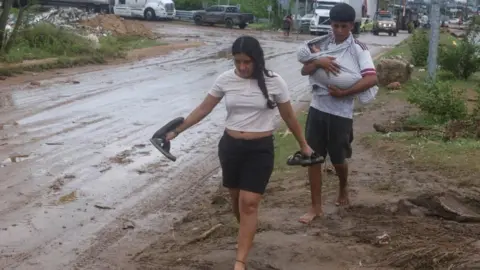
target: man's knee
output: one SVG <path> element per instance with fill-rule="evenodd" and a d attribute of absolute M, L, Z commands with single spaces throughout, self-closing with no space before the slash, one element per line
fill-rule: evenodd
<path fill-rule="evenodd" d="M 347 163 L 347 159 L 351 157 L 351 150 L 348 150 L 349 147 L 341 145 L 337 145 L 339 146 L 334 146 L 330 147 L 329 152 L 330 160 L 333 165 L 342 165 Z"/>

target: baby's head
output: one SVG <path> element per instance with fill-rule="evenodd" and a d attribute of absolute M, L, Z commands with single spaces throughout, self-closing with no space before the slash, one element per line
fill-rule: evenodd
<path fill-rule="evenodd" d="M 320 49 L 318 45 L 314 44 L 309 44 L 310 51 L 313 53 L 321 52 L 320 51 Z"/>
<path fill-rule="evenodd" d="M 303 44 L 298 48 L 297 53 L 297 59 L 299 62 L 304 64 L 312 60 L 312 44 Z M 318 49 L 317 46 L 313 46 L 317 49 Z M 314 48 L 313 50 L 315 50 Z M 320 51 L 319 49 L 318 51 Z"/>

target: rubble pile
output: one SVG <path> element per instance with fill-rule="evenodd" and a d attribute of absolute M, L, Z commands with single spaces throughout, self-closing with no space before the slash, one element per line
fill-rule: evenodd
<path fill-rule="evenodd" d="M 382 59 L 376 66 L 377 74 L 380 85 L 385 86 L 389 85 L 394 82 L 403 83 L 407 82 L 410 78 L 413 68 L 409 62 L 402 59 Z"/>
<path fill-rule="evenodd" d="M 133 20 L 126 20 L 117 15 L 111 14 L 101 14 L 94 17 L 86 19 L 80 21 L 79 24 L 90 28 L 102 31 L 107 31 L 115 36 L 139 36 L 152 39 L 156 38 L 155 34 L 151 30 L 144 26 L 141 22 Z"/>
<path fill-rule="evenodd" d="M 46 12 L 35 15 L 33 19 L 28 21 L 32 24 L 35 24 L 41 22 L 47 22 L 53 24 L 57 26 L 70 26 L 74 24 L 80 20 L 83 20 L 97 16 L 95 14 L 86 12 L 86 11 L 76 8 L 62 8 L 60 9 L 52 9 Z"/>
<path fill-rule="evenodd" d="M 29 25 L 33 25 L 42 22 L 50 23 L 58 27 L 72 30 L 73 31 L 86 32 L 91 35 L 100 36 L 114 35 L 115 36 L 139 36 L 154 39 L 156 38 L 155 34 L 149 29 L 144 26 L 141 22 L 133 20 L 126 20 L 114 14 L 102 14 L 90 13 L 78 8 L 61 8 L 57 9 L 52 9 L 46 12 L 34 15 L 27 19 Z"/>

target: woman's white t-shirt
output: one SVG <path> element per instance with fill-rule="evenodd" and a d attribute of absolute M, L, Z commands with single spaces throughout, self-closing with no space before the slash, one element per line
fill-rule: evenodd
<path fill-rule="evenodd" d="M 242 78 L 235 73 L 235 69 L 231 69 L 220 75 L 209 92 L 210 95 L 219 98 L 225 97 L 225 103 L 227 111 L 226 124 L 226 128 L 230 130 L 246 132 L 258 132 L 273 131 L 274 127 L 275 109 L 271 109 L 267 107 L 267 100 L 263 95 L 256 79 L 248 79 Z M 287 84 L 276 72 L 269 72 L 273 77 L 264 76 L 269 96 L 272 101 L 276 103 L 284 103 L 290 101 L 290 97 Z"/>

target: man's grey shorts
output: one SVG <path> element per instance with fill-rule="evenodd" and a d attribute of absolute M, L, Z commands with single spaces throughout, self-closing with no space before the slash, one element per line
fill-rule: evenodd
<path fill-rule="evenodd" d="M 310 147 L 318 154 L 326 158 L 327 154 L 329 155 L 332 164 L 344 164 L 346 159 L 352 157 L 352 149 L 351 144 L 353 140 L 353 120 L 348 118 L 341 117 L 320 111 L 312 107 L 310 107 L 307 118 L 305 129 L 306 139 Z"/>

